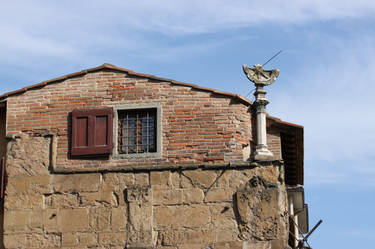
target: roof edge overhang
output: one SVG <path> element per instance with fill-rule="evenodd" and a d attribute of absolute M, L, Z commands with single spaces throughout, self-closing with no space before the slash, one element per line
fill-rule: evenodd
<path fill-rule="evenodd" d="M 284 134 L 286 134 L 295 138 L 295 141 L 285 141 L 286 145 L 287 146 L 293 149 L 293 153 L 292 157 L 295 158 L 295 163 L 292 164 L 293 169 L 292 170 L 296 172 L 296 179 L 293 185 L 299 184 L 302 185 L 304 184 L 304 127 L 300 125 L 283 121 L 278 118 L 268 115 L 267 116 L 267 127 L 274 127 L 280 130 Z"/>
<path fill-rule="evenodd" d="M 41 88 L 47 85 L 60 82 L 70 78 L 76 77 L 83 76 L 89 73 L 102 70 L 112 70 L 126 73 L 129 75 L 139 77 L 147 78 L 151 80 L 162 81 L 168 82 L 175 85 L 190 87 L 195 89 L 233 98 L 246 105 L 249 106 L 251 105 L 251 101 L 245 97 L 241 95 L 217 90 L 196 85 L 197 84 L 188 83 L 160 77 L 152 75 L 140 73 L 135 72 L 129 69 L 118 67 L 112 64 L 104 63 L 103 65 L 96 67 L 65 75 L 35 84 L 13 91 L 5 93 L 0 96 L 0 101 L 8 97 L 24 93 L 30 90 Z"/>

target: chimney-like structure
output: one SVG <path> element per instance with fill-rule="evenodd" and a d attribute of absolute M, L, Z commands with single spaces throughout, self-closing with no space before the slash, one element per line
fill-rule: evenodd
<path fill-rule="evenodd" d="M 266 118 L 266 106 L 269 102 L 266 96 L 266 92 L 263 87 L 269 85 L 275 81 L 279 74 L 279 69 L 267 70 L 263 69 L 262 65 L 257 64 L 252 68 L 248 67 L 247 65 L 243 65 L 243 70 L 249 80 L 255 84 L 256 90 L 254 94 L 255 98 L 254 104 L 253 104 L 256 110 L 257 120 L 257 143 L 256 150 L 254 154 L 254 160 L 266 161 L 267 160 L 273 160 L 273 153 L 268 149 L 267 144 Z"/>

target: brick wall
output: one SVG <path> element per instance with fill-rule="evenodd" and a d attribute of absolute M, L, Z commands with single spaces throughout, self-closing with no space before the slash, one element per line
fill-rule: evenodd
<path fill-rule="evenodd" d="M 275 158 L 281 159 L 282 158 L 281 147 L 280 130 L 276 129 L 269 129 L 268 127 L 267 134 L 267 145 L 269 149 L 273 154 Z"/>
<path fill-rule="evenodd" d="M 4 155 L 5 157 L 6 149 L 6 145 L 7 143 L 5 134 L 6 132 L 6 114 L 5 107 L 3 108 L 0 107 L 0 160 Z"/>
<path fill-rule="evenodd" d="M 74 109 L 84 109 L 106 107 L 112 107 L 127 104 L 160 104 L 162 108 L 162 137 L 163 145 L 162 157 L 157 159 L 157 163 L 201 163 L 237 161 L 243 161 L 243 148 L 250 144 L 252 139 L 250 114 L 247 106 L 227 96 L 218 95 L 208 91 L 197 90 L 190 87 L 174 85 L 167 82 L 158 82 L 143 78 L 131 76 L 124 73 L 105 70 L 70 79 L 57 83 L 48 85 L 42 88 L 28 91 L 20 95 L 9 97 L 7 101 L 8 108 L 7 119 L 7 135 L 19 134 L 20 132 L 35 133 L 56 133 L 58 138 L 57 167 L 90 167 L 93 163 L 89 160 L 70 160 L 69 156 L 69 113 Z M 155 159 L 144 159 L 120 160 L 109 160 L 95 161 L 95 165 L 103 167 L 122 165 L 136 165 L 140 163 L 155 163 Z"/>

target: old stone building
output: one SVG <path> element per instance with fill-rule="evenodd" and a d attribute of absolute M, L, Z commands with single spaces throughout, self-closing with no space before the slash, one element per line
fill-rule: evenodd
<path fill-rule="evenodd" d="M 303 127 L 267 116 L 267 144 L 274 157 L 266 160 L 255 160 L 256 132 L 255 113 L 249 100 L 241 96 L 150 75 L 142 74 L 108 64 L 50 80 L 12 92 L 0 95 L 0 154 L 6 173 L 2 182 L 1 243 L 2 248 L 162 248 L 166 249 L 209 248 L 219 249 L 236 248 L 286 248 L 294 243 L 289 234 L 289 229 L 295 234 L 294 225 L 288 221 L 297 209 L 303 208 L 306 219 L 306 205 L 295 200 L 303 183 Z"/>

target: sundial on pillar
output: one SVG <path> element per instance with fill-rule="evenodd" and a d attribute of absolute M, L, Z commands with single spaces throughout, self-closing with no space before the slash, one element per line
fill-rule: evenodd
<path fill-rule="evenodd" d="M 271 84 L 275 81 L 279 74 L 279 70 L 278 69 L 268 70 L 264 70 L 262 66 L 262 65 L 257 64 L 252 68 L 248 67 L 250 66 L 244 65 L 242 66 L 243 68 L 244 73 L 246 74 L 247 78 L 257 86 L 266 86 Z"/>
<path fill-rule="evenodd" d="M 266 119 L 266 106 L 269 102 L 266 97 L 266 92 L 263 87 L 269 85 L 275 81 L 279 74 L 279 69 L 268 70 L 264 70 L 262 65 L 257 64 L 252 68 L 248 67 L 247 65 L 243 65 L 243 70 L 249 80 L 255 84 L 256 90 L 254 94 L 255 98 L 254 105 L 256 111 L 257 123 L 257 143 L 256 150 L 254 153 L 254 160 L 265 161 L 274 160 L 273 153 L 268 149 L 267 142 Z"/>

